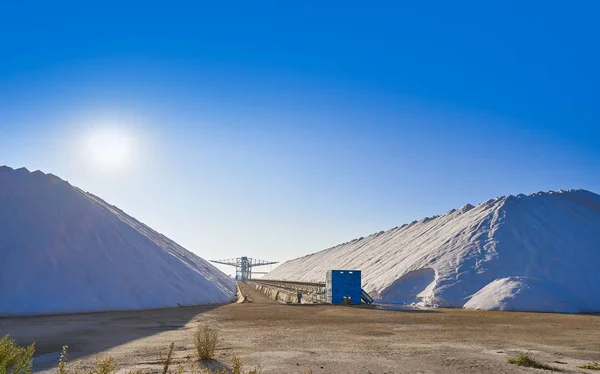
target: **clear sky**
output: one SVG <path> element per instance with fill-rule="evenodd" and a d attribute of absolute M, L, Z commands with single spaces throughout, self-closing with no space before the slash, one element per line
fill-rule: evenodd
<path fill-rule="evenodd" d="M 116 205 L 206 259 L 218 259 L 245 255 L 270 260 L 286 260 L 421 218 L 501 195 L 582 187 L 600 193 L 600 1 L 591 1 L 413 2 L 306 2 L 259 1 L 221 2 L 3 1 L 0 5 L 0 164 L 50 172 Z"/>

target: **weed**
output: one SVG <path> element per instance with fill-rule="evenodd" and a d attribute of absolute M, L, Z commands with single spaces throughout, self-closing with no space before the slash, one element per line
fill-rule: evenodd
<path fill-rule="evenodd" d="M 234 356 L 232 360 L 232 374 L 243 374 L 242 369 L 242 364 L 240 359 L 238 356 Z"/>
<path fill-rule="evenodd" d="M 67 370 L 66 366 L 67 362 L 68 346 L 66 345 L 62 347 L 61 353 L 58 365 L 58 371 L 57 369 L 58 374 L 67 374 Z"/>
<path fill-rule="evenodd" d="M 600 364 L 597 362 L 592 362 L 594 363 L 589 363 L 585 365 L 578 366 L 578 368 L 592 370 L 600 370 Z"/>
<path fill-rule="evenodd" d="M 203 360 L 211 360 L 214 355 L 218 340 L 218 331 L 208 326 L 204 325 L 197 328 L 194 339 L 195 346 L 197 353 L 198 359 Z"/>
<path fill-rule="evenodd" d="M 243 366 L 241 360 L 238 356 L 234 356 L 232 359 L 232 365 L 231 374 L 259 374 L 260 372 L 260 367 L 256 367 L 246 373 L 244 371 Z"/>
<path fill-rule="evenodd" d="M 93 367 L 88 371 L 83 371 L 77 368 L 68 368 L 67 365 L 68 350 L 68 346 L 64 345 L 62 349 L 58 365 L 57 373 L 60 374 L 111 374 L 115 373 L 118 369 L 118 365 L 114 363 L 114 359 L 112 357 L 98 358 L 95 363 L 94 367 Z"/>
<path fill-rule="evenodd" d="M 112 374 L 118 370 L 118 365 L 114 363 L 113 358 L 109 356 L 96 361 L 95 367 L 90 370 L 88 374 Z"/>
<path fill-rule="evenodd" d="M 167 357 L 164 361 L 164 365 L 163 372 L 162 374 L 168 374 L 169 372 L 169 367 L 171 363 L 172 359 L 172 353 L 174 349 L 174 343 L 173 341 L 170 345 Z"/>
<path fill-rule="evenodd" d="M 518 354 L 515 358 L 509 359 L 507 361 L 508 363 L 519 366 L 536 368 L 541 369 L 555 371 L 563 371 L 559 368 L 553 367 L 549 365 L 545 364 L 539 362 L 534 359 L 527 353 L 522 352 Z"/>
<path fill-rule="evenodd" d="M 33 362 L 34 344 L 26 348 L 20 347 L 7 335 L 0 339 L 0 374 L 30 374 Z M 88 370 L 81 370 L 76 363 L 75 367 L 68 365 L 68 345 L 62 347 L 57 369 L 57 374 L 115 374 L 119 369 L 112 356 L 97 359 L 93 367 Z M 200 359 L 205 360 L 212 359 L 218 339 L 218 331 L 207 326 L 197 328 L 195 338 L 196 348 Z M 171 343 L 165 360 L 161 359 L 163 366 L 162 374 L 182 374 L 186 371 L 184 367 L 180 365 L 175 373 L 169 369 L 173 360 L 174 343 Z M 260 374 L 260 367 L 244 372 L 242 361 L 238 356 L 234 356 L 232 360 L 231 374 Z M 207 371 L 211 374 L 228 374 L 228 370 L 224 368 L 217 371 Z M 127 374 L 141 374 L 141 371 L 131 371 Z M 197 373 L 192 364 L 191 373 Z M 312 374 L 312 371 L 307 373 Z"/>
<path fill-rule="evenodd" d="M 26 374 L 31 372 L 33 360 L 32 358 L 34 353 L 34 343 L 27 347 L 28 348 L 19 347 L 14 340 L 10 339 L 9 335 L 6 335 L 0 339 L 0 374 Z"/>

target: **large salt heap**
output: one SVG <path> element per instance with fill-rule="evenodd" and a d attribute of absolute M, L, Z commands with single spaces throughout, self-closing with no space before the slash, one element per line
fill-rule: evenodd
<path fill-rule="evenodd" d="M 468 205 L 459 210 L 453 210 L 441 216 L 429 218 L 353 241 L 284 263 L 266 276 L 271 279 L 318 282 L 324 280 L 327 269 L 361 269 L 363 276 L 363 287 L 380 301 L 428 306 L 453 307 L 494 310 L 519 310 L 561 312 L 600 312 L 600 196 L 584 189 L 503 197 L 489 200 L 476 206 Z"/>
<path fill-rule="evenodd" d="M 93 195 L 82 191 L 58 178 L 38 171 L 31 173 L 25 169 L 14 170 L 7 167 L 0 167 L 0 315 L 20 315 L 115 310 L 132 310 L 214 303 L 225 303 L 232 300 L 236 286 L 230 278 L 206 261 L 190 252 L 164 236 Z"/>

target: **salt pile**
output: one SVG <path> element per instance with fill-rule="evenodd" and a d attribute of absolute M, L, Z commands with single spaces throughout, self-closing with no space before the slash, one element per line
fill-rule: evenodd
<path fill-rule="evenodd" d="M 37 171 L 32 173 L 25 169 L 14 170 L 7 167 L 0 167 L 0 315 L 22 315 L 117 310 L 134 310 L 214 303 L 229 303 L 234 297 L 235 285 L 231 279 L 212 265 L 171 240 L 97 197 L 82 191 L 55 176 Z"/>
<path fill-rule="evenodd" d="M 460 307 L 476 309 L 558 312 L 600 312 L 600 196 L 586 190 L 571 190 L 527 195 L 507 196 L 489 200 L 476 206 L 468 205 L 440 216 L 428 218 L 346 243 L 284 263 L 266 277 L 272 279 L 315 282 L 324 281 L 327 269 L 361 269 L 363 276 L 363 288 L 378 300 L 385 302 L 435 307 Z"/>

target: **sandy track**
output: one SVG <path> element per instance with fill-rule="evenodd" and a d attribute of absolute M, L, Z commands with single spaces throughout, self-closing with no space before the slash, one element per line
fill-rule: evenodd
<path fill-rule="evenodd" d="M 507 364 L 505 359 L 520 350 L 529 350 L 537 359 L 576 373 L 576 365 L 591 361 L 600 361 L 600 316 L 527 313 L 485 312 L 447 309 L 422 311 L 400 311 L 378 310 L 363 307 L 286 305 L 277 304 L 251 288 L 245 290 L 254 301 L 250 303 L 136 312 L 120 312 L 41 317 L 0 319 L 0 331 L 13 335 L 21 344 L 37 341 L 36 372 L 50 372 L 62 344 L 69 344 L 72 360 L 81 359 L 84 367 L 99 356 L 112 355 L 124 370 L 140 369 L 149 372 L 160 371 L 159 353 L 164 353 L 171 341 L 176 343 L 175 365 L 181 364 L 190 367 L 193 363 L 192 333 L 199 323 L 209 323 L 220 328 L 222 339 L 214 366 L 229 365 L 232 354 L 238 354 L 248 368 L 260 365 L 263 373 L 303 373 L 311 369 L 315 373 L 501 373 L 540 372 L 534 369 L 522 369 Z"/>

